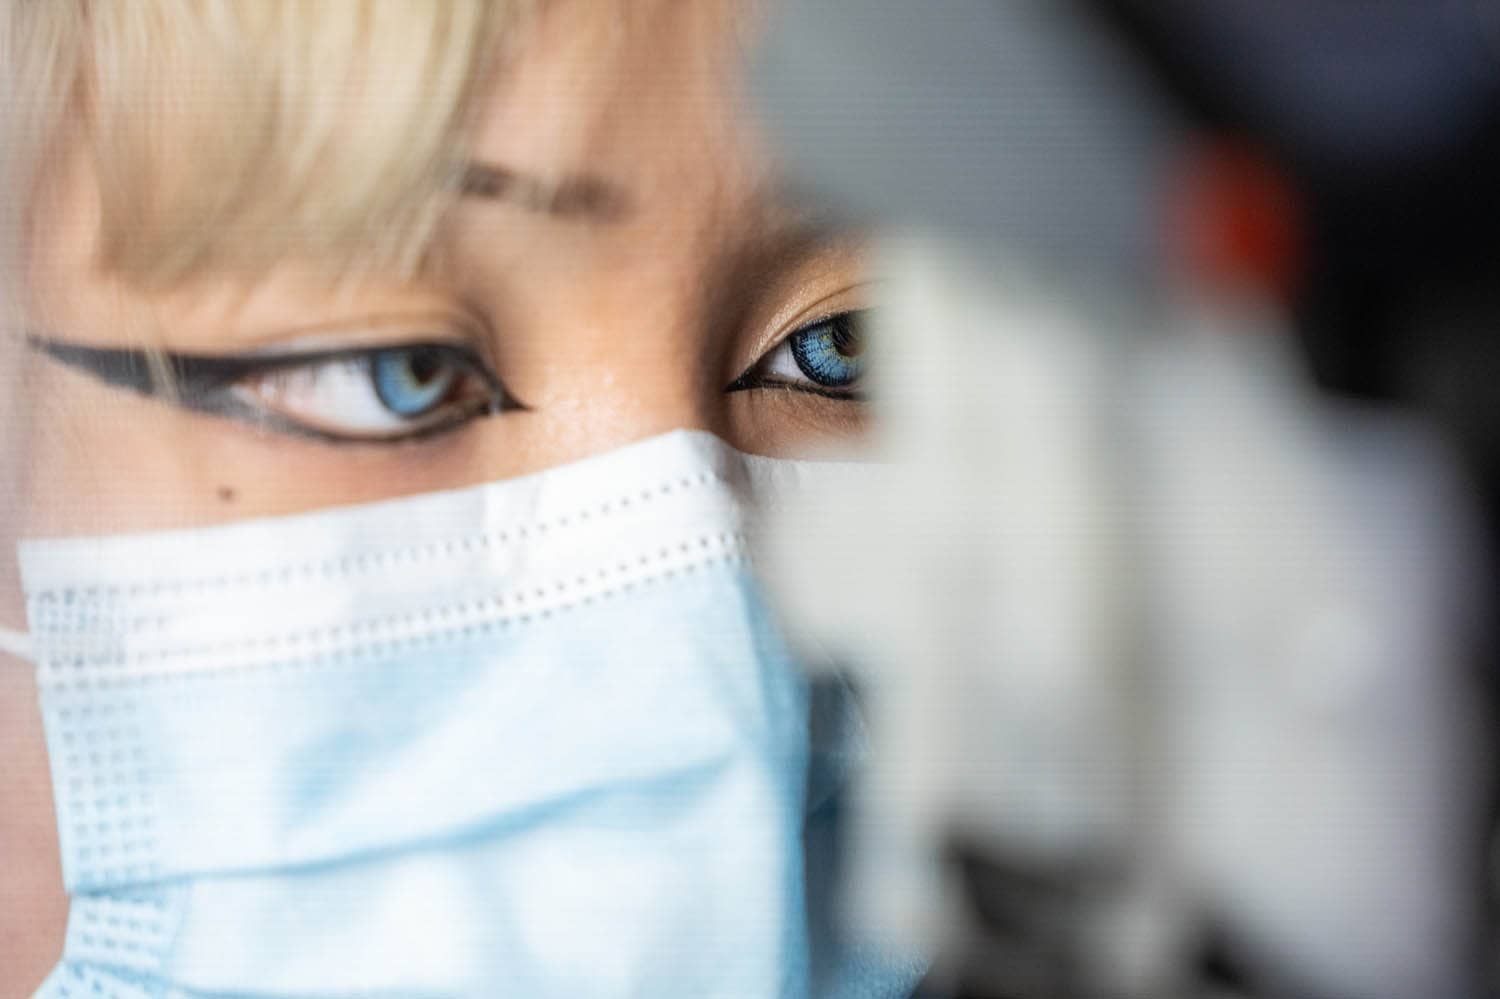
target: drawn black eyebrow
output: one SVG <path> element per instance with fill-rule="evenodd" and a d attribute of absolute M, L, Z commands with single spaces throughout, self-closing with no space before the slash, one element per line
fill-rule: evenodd
<path fill-rule="evenodd" d="M 512 203 L 527 210 L 567 219 L 584 219 L 597 222 L 614 223 L 626 218 L 634 209 L 625 190 L 603 179 L 586 173 L 552 181 L 496 164 L 469 162 L 462 170 L 458 185 L 461 194 L 465 196 Z"/>
<path fill-rule="evenodd" d="M 261 366 L 266 359 L 224 355 L 192 355 L 161 351 L 153 355 L 144 350 L 94 347 L 53 339 L 38 333 L 29 333 L 26 341 L 31 348 L 58 362 L 88 374 L 109 385 L 152 396 L 170 395 L 187 397 L 204 394 L 225 387 L 266 368 Z"/>
<path fill-rule="evenodd" d="M 473 351 L 455 344 L 429 341 L 379 346 L 356 346 L 275 354 L 219 355 L 90 346 L 59 340 L 34 331 L 25 335 L 28 346 L 47 357 L 93 377 L 108 385 L 171 402 L 188 410 L 258 423 L 278 430 L 338 443 L 358 442 L 370 439 L 326 433 L 273 414 L 266 414 L 224 391 L 238 382 L 279 370 L 367 357 L 383 350 L 433 349 L 459 361 L 484 381 L 494 400 L 481 411 L 489 414 L 528 410 Z M 450 426 L 445 421 L 410 436 L 427 436 Z"/>
<path fill-rule="evenodd" d="M 471 350 L 450 343 L 423 341 L 385 345 L 340 347 L 321 350 L 246 354 L 204 354 L 88 346 L 30 333 L 26 340 L 32 348 L 57 361 L 90 374 L 108 384 L 150 395 L 176 394 L 186 396 L 216 391 L 252 376 L 288 368 L 360 358 L 387 350 L 432 349 L 462 362 L 480 375 L 493 390 L 504 391 L 504 387 Z"/>

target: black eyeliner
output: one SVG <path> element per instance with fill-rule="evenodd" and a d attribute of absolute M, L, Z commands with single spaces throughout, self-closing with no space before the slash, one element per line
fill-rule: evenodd
<path fill-rule="evenodd" d="M 526 410 L 475 352 L 463 346 L 431 341 L 274 354 L 217 355 L 85 346 L 31 333 L 26 336 L 28 346 L 51 359 L 85 373 L 110 386 L 169 401 L 190 411 L 237 419 L 271 429 L 333 443 L 392 443 L 418 439 L 448 430 L 474 416 Z M 433 349 L 457 361 L 483 381 L 490 396 L 473 407 L 465 407 L 449 418 L 397 437 L 363 437 L 322 431 L 260 409 L 228 394 L 228 389 L 245 380 L 293 368 L 371 358 L 384 350 L 412 350 Z"/>

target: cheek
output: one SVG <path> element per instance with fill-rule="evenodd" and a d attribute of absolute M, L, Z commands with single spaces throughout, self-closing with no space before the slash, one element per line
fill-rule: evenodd
<path fill-rule="evenodd" d="M 731 393 L 726 397 L 727 425 L 724 434 L 733 446 L 749 453 L 782 458 L 818 458 L 830 460 L 856 460 L 863 454 L 869 441 L 872 417 L 867 403 L 831 399 L 789 390 L 763 389 Z"/>
<path fill-rule="evenodd" d="M 0 626 L 21 627 L 24 620 L 24 604 L 14 552 L 23 526 L 28 444 L 30 434 L 28 400 L 25 384 L 23 349 L 19 340 L 0 340 Z M 6 674 L 9 660 L 0 653 L 0 674 Z M 29 671 L 15 670 L 14 677 L 29 676 Z M 0 713 L 5 703 L 5 696 L 0 692 Z M 0 733 L 6 730 L 0 720 Z"/>
<path fill-rule="evenodd" d="M 213 462 L 184 448 L 183 434 L 155 410 L 162 408 L 122 393 L 103 390 L 76 377 L 42 367 L 30 385 L 31 419 L 25 447 L 26 477 L 23 504 L 23 535 L 54 536 L 186 526 L 212 520 L 214 489 L 206 484 Z"/>
<path fill-rule="evenodd" d="M 468 484 L 476 476 L 476 442 L 463 432 L 421 447 L 338 448 L 271 433 L 234 421 L 180 411 L 160 402 L 103 387 L 82 376 L 40 365 L 30 387 L 30 430 L 22 447 L 25 472 L 18 508 L 20 536 L 41 537 L 198 527 L 255 517 L 278 516 Z"/>

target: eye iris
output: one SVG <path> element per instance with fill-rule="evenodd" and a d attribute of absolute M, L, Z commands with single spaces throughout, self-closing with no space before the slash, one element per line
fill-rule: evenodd
<path fill-rule="evenodd" d="M 376 392 L 382 404 L 401 417 L 421 416 L 446 400 L 460 374 L 456 366 L 439 351 L 431 348 L 410 348 L 379 352 L 372 360 L 371 374 Z"/>
<path fill-rule="evenodd" d="M 845 387 L 856 381 L 863 372 L 864 340 L 852 319 L 848 315 L 835 317 L 798 332 L 790 338 L 791 351 L 799 369 L 810 379 L 822 386 L 833 388 Z"/>

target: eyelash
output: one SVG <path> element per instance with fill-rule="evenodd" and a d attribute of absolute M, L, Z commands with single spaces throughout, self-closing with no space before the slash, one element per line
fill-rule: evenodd
<path fill-rule="evenodd" d="M 224 356 L 165 353 L 157 359 L 140 350 L 85 347 L 30 333 L 29 346 L 59 362 L 83 370 L 107 384 L 171 402 L 189 410 L 233 418 L 281 431 L 334 443 L 393 443 L 432 435 L 456 428 L 476 416 L 527 408 L 509 392 L 472 349 L 449 342 L 431 341 L 278 355 Z M 398 433 L 348 433 L 315 426 L 274 410 L 264 397 L 286 391 L 287 385 L 300 376 L 313 380 L 335 368 L 365 368 L 374 392 L 373 367 L 380 358 L 395 356 L 434 358 L 452 364 L 467 388 L 462 405 L 450 405 L 446 411 L 414 428 L 408 425 Z"/>
<path fill-rule="evenodd" d="M 474 350 L 451 342 L 418 340 L 408 343 L 267 356 L 226 356 L 166 354 L 160 364 L 152 364 L 143 351 L 84 347 L 33 335 L 29 339 L 33 347 L 57 360 L 85 370 L 109 384 L 168 399 L 187 409 L 236 419 L 332 443 L 396 443 L 428 437 L 459 428 L 478 417 L 525 409 Z M 800 392 L 843 401 L 857 401 L 863 396 L 853 388 L 861 376 L 862 335 L 857 328 L 863 312 L 844 312 L 804 325 L 781 339 L 725 389 L 730 392 L 769 388 Z M 387 431 L 348 432 L 324 426 L 277 409 L 276 404 L 341 373 L 363 382 L 366 390 L 390 418 Z M 448 365 L 453 375 L 418 413 L 400 414 L 391 400 L 390 378 L 399 376 L 401 363 L 418 384 L 436 377 L 433 366 Z M 412 367 L 425 361 L 426 378 Z M 396 375 L 380 369 L 396 361 Z M 415 384 L 416 391 L 427 391 L 428 385 Z"/>
<path fill-rule="evenodd" d="M 412 343 L 379 348 L 358 348 L 324 355 L 274 358 L 216 388 L 215 393 L 242 393 L 246 385 L 260 378 L 260 385 L 285 393 L 287 384 L 297 377 L 316 379 L 335 364 L 362 365 L 375 393 L 382 396 L 380 404 L 393 409 L 379 386 L 376 367 L 384 359 L 396 357 L 416 358 L 423 352 L 434 352 L 460 369 L 457 378 L 469 377 L 471 388 L 477 381 L 487 394 L 473 397 L 463 405 L 448 404 L 446 411 L 436 407 L 416 416 L 428 418 L 419 426 L 407 425 L 398 432 L 387 434 L 353 434 L 332 432 L 273 414 L 260 413 L 261 423 L 338 442 L 391 443 L 428 437 L 457 428 L 475 418 L 525 407 L 516 402 L 482 360 L 466 348 L 440 343 Z M 865 312 L 850 310 L 804 325 L 779 341 L 726 389 L 731 392 L 767 388 L 795 391 L 842 401 L 858 401 L 864 397 L 853 388 L 861 376 L 862 333 L 857 329 Z M 852 372 L 834 371 L 841 363 L 851 366 Z M 802 376 L 800 380 L 786 370 L 792 364 Z M 788 355 L 778 372 L 775 362 Z M 215 410 L 224 414 L 227 407 L 220 404 Z"/>
<path fill-rule="evenodd" d="M 855 388 L 863 376 L 864 333 L 861 329 L 867 315 L 863 309 L 834 314 L 804 325 L 781 339 L 727 387 L 730 392 L 767 388 L 774 388 L 805 393 L 843 401 L 861 401 L 865 396 Z M 846 372 L 834 371 L 840 365 L 847 365 L 851 370 Z M 788 373 L 788 367 L 795 367 L 795 373 Z"/>
<path fill-rule="evenodd" d="M 247 417 L 280 429 L 342 443 L 392 443 L 429 437 L 462 426 L 474 418 L 527 408 L 513 397 L 482 359 L 466 347 L 436 342 L 416 342 L 375 348 L 354 348 L 325 355 L 277 358 L 213 389 L 212 400 L 218 413 Z M 355 432 L 328 429 L 329 418 L 322 427 L 308 417 L 289 415 L 285 401 L 300 394 L 313 396 L 313 406 L 330 402 L 327 396 L 339 392 L 336 380 L 331 393 L 325 383 L 342 375 L 375 403 L 364 407 L 372 421 L 385 421 L 385 429 Z M 419 394 L 418 407 L 403 413 L 393 395 L 400 390 Z M 345 392 L 344 405 L 359 404 Z M 407 385 L 392 384 L 405 378 Z"/>

